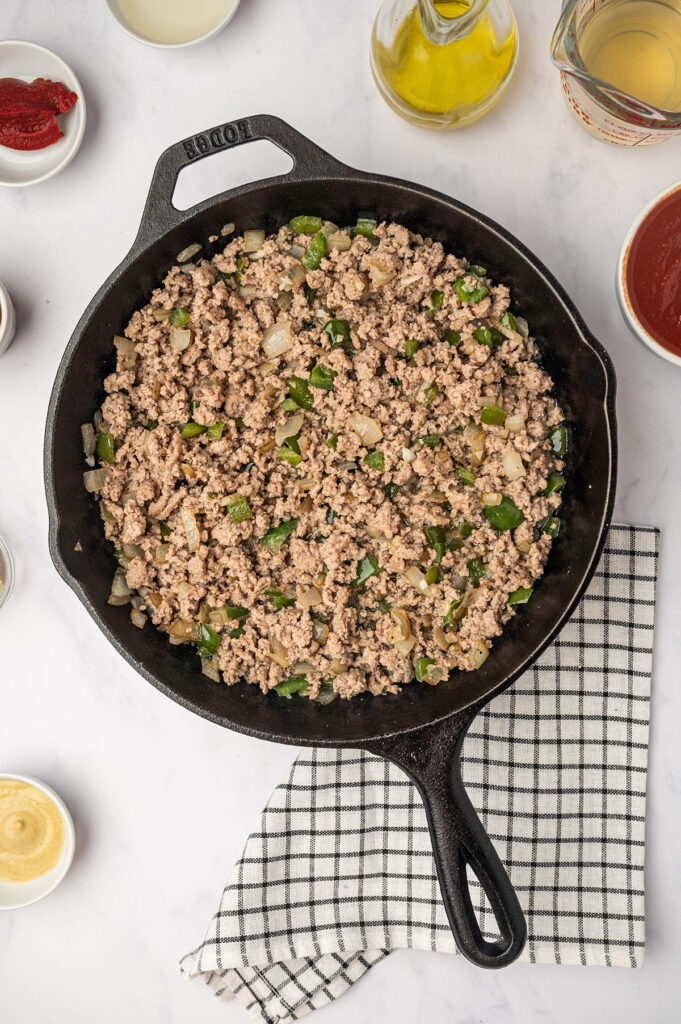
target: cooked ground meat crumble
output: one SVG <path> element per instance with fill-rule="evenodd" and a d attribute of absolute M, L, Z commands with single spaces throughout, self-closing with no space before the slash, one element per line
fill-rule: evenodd
<path fill-rule="evenodd" d="M 257 231 L 235 238 L 214 259 L 174 267 L 117 341 L 117 369 L 105 381 L 107 396 L 93 426 L 83 427 L 86 456 L 101 467 L 85 474 L 87 487 L 100 495 L 106 537 L 115 544 L 119 564 L 110 601 L 132 604 L 131 620 L 141 628 L 148 617 L 176 643 L 195 643 L 208 677 L 231 685 L 239 680 L 323 700 L 394 691 L 415 679 L 438 684 L 452 668 L 468 671 L 481 666 L 495 637 L 539 578 L 556 532 L 566 437 L 563 417 L 524 321 L 509 314 L 509 290 L 488 280 L 486 272 L 399 225 L 361 222 L 357 232 L 299 217 L 270 238 Z"/>

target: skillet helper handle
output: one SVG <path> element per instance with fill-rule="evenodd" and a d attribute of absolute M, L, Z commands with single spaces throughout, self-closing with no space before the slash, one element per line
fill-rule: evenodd
<path fill-rule="evenodd" d="M 443 902 L 456 943 L 464 956 L 477 966 L 494 969 L 509 965 L 518 958 L 526 942 L 527 926 L 520 904 L 506 872 L 464 789 L 460 768 L 461 750 L 467 729 L 479 709 L 480 705 L 417 731 L 373 742 L 367 747 L 371 752 L 387 758 L 405 771 L 416 785 L 424 803 Z M 494 942 L 483 937 L 472 903 L 466 867 L 471 869 L 483 888 L 496 920 L 500 937 Z"/>
<path fill-rule="evenodd" d="M 235 120 L 204 131 L 171 145 L 161 154 L 154 171 L 134 248 L 141 248 L 194 213 L 197 207 L 189 211 L 178 211 L 171 203 L 179 173 L 183 168 L 204 158 L 237 146 L 263 140 L 270 141 L 293 159 L 293 168 L 286 174 L 268 180 L 272 181 L 293 181 L 347 173 L 348 168 L 278 117 L 262 114 Z M 217 197 L 212 197 L 207 202 L 213 203 Z"/>

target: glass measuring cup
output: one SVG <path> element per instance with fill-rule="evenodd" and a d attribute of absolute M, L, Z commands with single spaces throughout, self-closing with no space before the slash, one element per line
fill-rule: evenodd
<path fill-rule="evenodd" d="M 376 17 L 371 40 L 371 69 L 380 93 L 389 105 L 404 118 L 421 126 L 444 129 L 457 128 L 478 119 L 491 109 L 501 97 L 510 81 L 517 59 L 517 28 L 513 12 L 508 0 L 384 0 Z"/>
<path fill-rule="evenodd" d="M 554 63 L 561 73 L 562 89 L 570 111 L 579 123 L 591 134 L 602 141 L 621 146 L 639 146 L 656 144 L 681 133 L 681 112 L 667 110 L 642 101 L 590 73 L 585 64 L 580 51 L 580 42 L 594 19 L 603 13 L 605 8 L 622 7 L 637 0 L 564 0 L 561 14 L 552 39 L 551 55 Z"/>

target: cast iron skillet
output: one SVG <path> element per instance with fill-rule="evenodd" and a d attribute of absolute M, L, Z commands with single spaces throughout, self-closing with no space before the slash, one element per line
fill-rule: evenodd
<path fill-rule="evenodd" d="M 139 232 L 130 252 L 92 300 L 73 333 L 58 371 L 48 413 L 45 447 L 45 475 L 50 524 L 49 548 L 56 567 L 112 644 L 149 682 L 190 710 L 224 726 L 264 739 L 293 744 L 360 747 L 394 761 L 413 779 L 425 804 L 444 904 L 457 944 L 466 957 L 481 967 L 502 967 L 517 959 L 526 941 L 526 923 L 510 881 L 464 790 L 459 763 L 464 734 L 479 710 L 532 664 L 567 619 L 589 581 L 603 544 L 613 505 L 616 455 L 614 404 L 615 378 L 608 355 L 591 335 L 558 282 L 528 250 L 495 223 L 449 197 L 411 183 L 358 171 L 343 165 L 277 118 L 261 115 L 224 125 L 169 147 L 157 163 Z M 317 213 L 341 225 L 354 224 L 358 213 L 368 211 L 382 219 L 397 221 L 488 268 L 491 278 L 509 285 L 519 310 L 528 318 L 556 387 L 573 439 L 561 517 L 565 524 L 531 603 L 511 621 L 484 666 L 475 673 L 453 673 L 447 683 L 434 687 L 413 685 L 397 696 L 361 697 L 324 707 L 301 700 L 284 700 L 247 685 L 227 687 L 210 682 L 200 672 L 199 659 L 183 648 L 170 647 L 161 632 L 133 628 L 126 609 L 107 605 L 113 566 L 112 552 L 104 539 L 97 503 L 83 490 L 80 424 L 89 421 L 104 397 L 102 380 L 114 367 L 113 334 L 122 333 L 132 312 L 145 303 L 184 246 L 196 241 L 212 252 L 208 237 L 232 220 L 238 231 L 257 227 L 272 232 L 297 213 Z M 256 139 L 268 139 L 293 157 L 291 173 L 233 189 L 180 213 L 170 202 L 180 168 L 202 157 Z M 477 875 L 494 911 L 500 936 L 495 942 L 484 939 L 473 911 L 466 874 L 468 866 Z"/>

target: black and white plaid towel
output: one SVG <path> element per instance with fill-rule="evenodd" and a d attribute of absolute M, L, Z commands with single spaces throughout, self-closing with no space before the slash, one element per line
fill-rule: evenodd
<path fill-rule="evenodd" d="M 613 525 L 599 568 L 582 602 L 561 635 L 532 668 L 476 718 L 463 747 L 463 776 L 471 798 L 507 869 L 527 917 L 530 938 L 521 959 L 534 963 L 640 967 L 644 952 L 644 824 L 650 688 L 658 531 Z M 408 947 L 453 952 L 455 947 L 441 902 L 423 806 L 414 787 L 400 770 L 379 757 L 351 750 L 305 749 L 293 765 L 289 779 L 275 790 L 229 881 L 203 943 L 180 964 L 186 978 L 202 976 L 218 997 L 241 999 L 254 1021 L 270 1024 L 291 1022 L 335 999 L 392 949 Z M 493 918 L 478 888 L 478 910 L 483 930 L 494 935 Z"/>

